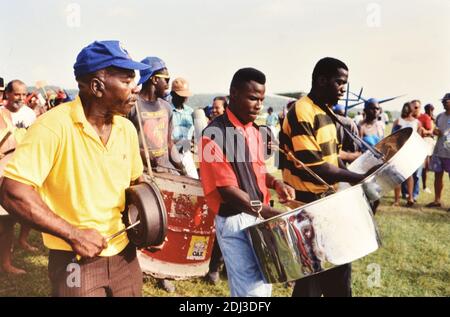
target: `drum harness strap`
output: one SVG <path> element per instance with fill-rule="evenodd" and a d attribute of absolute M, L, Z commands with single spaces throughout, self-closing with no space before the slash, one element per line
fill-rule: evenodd
<path fill-rule="evenodd" d="M 232 167 L 237 179 L 239 188 L 247 193 L 250 198 L 250 205 L 259 218 L 261 218 L 260 214 L 262 207 L 263 195 L 259 188 L 252 164 L 248 145 L 244 136 L 230 121 L 226 113 L 212 121 L 207 127 L 212 127 L 220 130 L 222 135 L 214 135 L 216 134 L 207 135 L 212 141 L 216 143 L 226 157 Z M 228 203 L 221 203 L 218 214 L 223 217 L 230 217 L 241 213 L 242 211 L 236 209 L 236 207 Z M 206 127 L 203 131 L 203 136 L 208 129 Z M 254 122 L 254 127 L 258 129 L 258 127 Z M 232 133 L 226 133 L 233 131 Z"/>

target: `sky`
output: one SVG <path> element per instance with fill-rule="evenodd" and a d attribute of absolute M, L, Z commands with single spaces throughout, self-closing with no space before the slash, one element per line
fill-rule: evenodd
<path fill-rule="evenodd" d="M 382 98 L 405 94 L 402 98 L 385 104 L 386 110 L 400 110 L 403 102 L 419 98 L 424 104 L 431 103 L 441 109 L 440 100 L 450 89 L 450 0 L 381 0 L 375 1 L 353 0 L 220 0 L 130 0 L 126 1 L 112 0 L 69 1 L 61 0 L 0 0 L 2 11 L 0 22 L 0 75 L 7 81 L 18 78 L 31 87 L 39 80 L 66 88 L 76 88 L 72 67 L 80 50 L 95 40 L 120 40 L 134 59 L 140 60 L 147 56 L 157 56 L 165 60 L 172 78 L 181 76 L 188 79 L 193 93 L 226 93 L 233 75 L 239 68 L 251 66 L 262 70 L 267 76 L 267 93 L 277 93 L 297 91 L 309 91 L 313 67 L 320 58 L 330 56 L 343 60 L 349 68 L 350 90 L 356 92 L 364 86 L 364 97 Z"/>

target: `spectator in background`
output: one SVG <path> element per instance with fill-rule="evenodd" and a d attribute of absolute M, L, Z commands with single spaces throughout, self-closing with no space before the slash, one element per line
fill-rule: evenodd
<path fill-rule="evenodd" d="M 362 154 L 360 148 L 346 132 L 340 124 L 336 124 L 337 134 L 337 139 L 340 146 L 339 152 L 339 156 L 344 163 L 351 163 L 356 159 Z M 354 135 L 359 136 L 358 128 L 355 122 L 350 118 L 345 116 L 345 106 L 338 104 L 333 107 L 333 110 L 336 115 L 349 131 Z"/>
<path fill-rule="evenodd" d="M 208 119 L 209 120 L 213 119 L 212 118 L 212 111 L 213 105 L 211 104 L 209 104 L 203 108 L 205 115 Z"/>
<path fill-rule="evenodd" d="M 429 169 L 429 164 L 431 156 L 433 152 L 436 141 L 435 141 L 433 136 L 434 125 L 433 120 L 434 122 L 434 114 L 433 116 L 434 106 L 431 104 L 427 104 L 424 108 L 425 112 L 420 115 L 418 119 L 422 125 L 421 134 L 425 141 L 429 146 L 429 154 L 426 158 L 422 170 L 422 183 L 424 192 L 431 193 L 431 190 L 426 186 L 427 180 L 427 172 Z"/>
<path fill-rule="evenodd" d="M 361 125 L 360 124 L 364 119 L 364 115 L 359 111 L 358 110 L 357 115 L 355 115 L 354 119 L 353 119 L 357 126 Z"/>
<path fill-rule="evenodd" d="M 26 84 L 19 80 L 13 80 L 6 85 L 5 92 L 7 99 L 5 106 L 0 108 L 0 128 L 2 137 L 1 155 L 12 152 L 22 140 L 26 132 L 26 128 L 33 122 L 31 114 L 35 117 L 33 111 L 25 105 L 25 101 L 27 94 Z M 16 219 L 9 215 L 0 214 L 0 269 L 5 272 L 15 274 L 25 274 L 25 271 L 12 265 L 12 251 L 14 235 L 14 226 Z M 28 225 L 21 225 L 21 231 L 19 237 L 19 246 L 28 251 L 34 252 L 38 249 L 29 244 L 27 240 L 31 229 Z"/>
<path fill-rule="evenodd" d="M 419 131 L 419 121 L 413 116 L 413 112 L 411 106 L 409 102 L 408 102 L 403 105 L 401 113 L 401 117 L 394 121 L 393 126 L 392 133 L 398 130 L 403 128 L 410 127 L 415 131 Z M 413 193 L 414 183 L 412 175 L 402 184 L 405 184 L 407 193 L 403 198 L 407 198 L 407 202 L 406 206 L 411 208 L 414 204 L 414 197 Z M 393 206 L 399 206 L 400 200 L 401 185 L 394 188 L 394 193 L 395 193 Z"/>
<path fill-rule="evenodd" d="M 25 101 L 27 94 L 27 90 L 26 86 L 22 81 L 18 80 L 13 80 L 6 85 L 5 93 L 8 100 L 4 107 L 1 107 L 0 109 L 5 110 L 4 114 L 10 119 L 13 125 L 22 128 L 28 128 L 36 119 L 36 115 L 33 110 L 26 105 Z"/>
<path fill-rule="evenodd" d="M 186 104 L 188 97 L 193 96 L 189 88 L 189 84 L 187 80 L 183 78 L 176 78 L 172 83 L 171 95 L 172 99 L 172 109 L 173 113 L 172 122 L 173 129 L 172 136 L 174 142 L 180 155 L 181 161 L 187 176 L 198 179 L 198 175 L 191 150 L 191 142 L 194 132 L 193 109 Z"/>
<path fill-rule="evenodd" d="M 422 129 L 422 124 L 418 119 L 420 115 L 421 111 L 421 102 L 418 100 L 412 100 L 410 103 L 410 107 L 412 112 L 411 116 L 415 119 L 418 127 L 416 131 L 422 136 L 423 128 Z M 413 180 L 413 197 L 414 201 L 416 201 L 420 191 L 420 183 L 419 178 L 422 173 L 422 166 L 420 166 L 413 174 L 412 176 Z M 407 185 L 404 182 L 402 185 L 402 196 L 404 196 L 408 195 Z"/>
<path fill-rule="evenodd" d="M 380 110 L 379 112 L 378 119 L 383 124 L 383 128 L 384 130 L 386 126 L 389 122 L 389 117 L 387 113 L 385 112 L 384 111 L 381 106 L 379 106 Z"/>
<path fill-rule="evenodd" d="M 267 111 L 268 113 L 266 120 L 266 124 L 270 129 L 272 132 L 273 136 L 277 136 L 278 134 L 277 127 L 279 120 L 277 114 L 274 113 L 272 107 L 269 107 Z"/>
<path fill-rule="evenodd" d="M 435 197 L 434 201 L 428 204 L 427 207 L 441 207 L 441 196 L 443 188 L 443 176 L 445 171 L 450 177 L 450 93 L 448 93 L 443 97 L 442 102 L 445 111 L 437 116 L 436 121 L 436 127 L 434 130 L 434 134 L 438 137 L 430 163 L 430 169 L 435 172 L 435 180 L 434 185 L 435 193 Z M 450 212 L 450 209 L 446 210 Z"/>
<path fill-rule="evenodd" d="M 210 117 L 211 121 L 212 120 L 217 117 L 223 114 L 224 113 L 227 106 L 227 98 L 223 96 L 218 96 L 213 99 L 211 114 Z"/>
<path fill-rule="evenodd" d="M 375 146 L 384 136 L 384 123 L 378 120 L 378 117 L 380 109 L 379 105 L 378 100 L 374 98 L 370 98 L 365 102 L 364 107 L 364 112 L 365 116 L 364 120 L 360 124 L 359 130 L 361 138 L 367 143 L 372 146 Z M 362 148 L 363 152 L 367 150 L 366 148 Z"/>
<path fill-rule="evenodd" d="M 4 92 L 5 88 L 4 84 L 4 80 L 1 76 L 0 79 L 0 106 L 4 105 L 3 104 Z"/>

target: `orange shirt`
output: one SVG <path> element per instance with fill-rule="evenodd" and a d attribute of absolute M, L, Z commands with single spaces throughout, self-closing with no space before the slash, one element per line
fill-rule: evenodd
<path fill-rule="evenodd" d="M 220 205 L 223 201 L 217 189 L 219 187 L 233 186 L 238 187 L 238 181 L 231 165 L 218 145 L 206 136 L 203 136 L 201 140 L 201 148 L 199 149 L 200 167 L 200 179 L 203 187 L 205 198 L 209 208 L 216 213 L 218 212 Z M 266 176 L 267 172 L 264 160 L 263 149 L 263 143 L 261 135 L 257 129 L 250 123 L 243 125 L 229 109 L 226 110 L 229 120 L 236 129 L 241 129 L 246 140 L 252 162 L 252 166 L 256 177 L 258 186 L 264 197 L 263 204 L 268 204 L 270 197 L 268 189 L 266 185 Z"/>

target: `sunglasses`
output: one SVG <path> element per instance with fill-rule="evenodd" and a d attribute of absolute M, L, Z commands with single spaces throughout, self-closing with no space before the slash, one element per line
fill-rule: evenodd
<path fill-rule="evenodd" d="M 165 80 L 168 84 L 170 80 L 170 76 L 169 75 L 159 74 L 155 74 L 154 77 L 165 79 Z"/>

